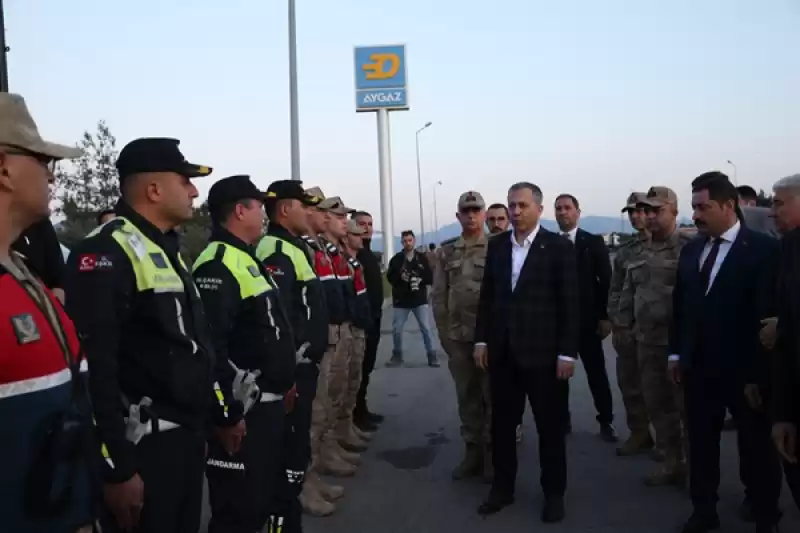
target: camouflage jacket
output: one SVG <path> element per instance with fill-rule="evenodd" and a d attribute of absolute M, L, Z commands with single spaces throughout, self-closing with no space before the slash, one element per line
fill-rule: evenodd
<path fill-rule="evenodd" d="M 621 327 L 633 327 L 638 342 L 665 347 L 668 343 L 668 333 L 672 317 L 672 292 L 676 282 L 679 255 L 684 245 L 693 238 L 676 230 L 673 234 L 663 241 L 650 240 L 643 244 L 641 252 L 626 267 L 622 291 L 620 295 L 618 320 Z"/>
<path fill-rule="evenodd" d="M 435 320 L 441 337 L 458 341 L 473 342 L 479 302 L 480 289 L 485 267 L 485 262 L 488 245 L 488 236 L 482 235 L 478 239 L 468 241 L 462 238 L 442 246 L 434 275 L 432 297 Z"/>
<path fill-rule="evenodd" d="M 619 319 L 620 310 L 619 307 L 620 297 L 622 292 L 625 279 L 625 275 L 628 264 L 642 253 L 643 246 L 646 244 L 648 237 L 646 233 L 640 233 L 635 237 L 628 241 L 618 248 L 615 254 L 610 285 L 607 311 L 610 320 L 615 328 L 623 327 Z"/>

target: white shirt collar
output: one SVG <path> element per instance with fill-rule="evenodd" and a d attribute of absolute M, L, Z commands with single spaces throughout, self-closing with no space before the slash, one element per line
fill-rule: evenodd
<path fill-rule="evenodd" d="M 721 239 L 729 243 L 733 243 L 736 239 L 741 228 L 741 223 L 737 220 L 737 222 L 730 228 L 720 236 Z"/>
<path fill-rule="evenodd" d="M 521 245 L 516 241 L 514 230 L 510 231 L 510 238 L 512 245 L 512 247 L 525 248 L 525 249 L 529 248 L 535 239 L 541 226 L 537 225 L 525 239 Z"/>

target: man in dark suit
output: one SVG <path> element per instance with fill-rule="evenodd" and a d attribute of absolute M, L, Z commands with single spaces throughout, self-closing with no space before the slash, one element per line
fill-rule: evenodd
<path fill-rule="evenodd" d="M 748 454 L 750 488 L 757 533 L 774 532 L 779 515 L 776 503 L 780 493 L 781 474 L 777 456 L 770 440 L 770 422 L 760 396 L 769 377 L 769 362 L 760 345 L 759 334 L 762 319 L 768 317 L 772 306 L 778 251 L 778 242 L 739 223 L 736 210 L 737 191 L 724 174 L 715 172 L 702 175 L 692 183 L 694 220 L 702 236 L 685 245 L 680 255 L 676 285 L 673 291 L 673 317 L 670 339 L 669 371 L 674 381 L 681 383 L 684 387 L 690 459 L 690 488 L 694 511 L 682 529 L 684 533 L 702 533 L 720 528 L 716 507 L 720 475 L 719 456 L 720 436 L 726 408 L 730 410 L 739 433 L 740 454 Z"/>
<path fill-rule="evenodd" d="M 543 522 L 560 522 L 564 516 L 564 495 L 566 488 L 566 460 L 564 418 L 566 395 L 564 388 L 573 371 L 578 349 L 578 281 L 575 255 L 571 245 L 563 238 L 540 227 L 539 222 L 542 210 L 542 192 L 538 186 L 524 181 L 511 187 L 508 194 L 508 206 L 514 230 L 491 238 L 488 246 L 476 325 L 474 356 L 477 364 L 489 372 L 492 402 L 492 430 L 494 479 L 488 498 L 477 510 L 482 515 L 492 514 L 513 503 L 517 465 L 515 431 L 527 396 L 535 419 L 539 438 L 540 478 L 545 498 L 542 516 Z"/>
<path fill-rule="evenodd" d="M 607 307 L 611 276 L 611 268 L 609 252 L 602 237 L 578 228 L 580 209 L 577 198 L 569 194 L 561 194 L 556 198 L 555 205 L 556 219 L 562 235 L 574 245 L 576 255 L 579 281 L 580 309 L 580 328 L 578 344 L 578 352 L 585 369 L 589 386 L 598 415 L 597 419 L 600 424 L 600 434 L 605 441 L 614 443 L 618 440 L 616 431 L 612 424 L 613 420 L 613 405 L 602 342 L 611 332 L 611 324 L 608 317 Z M 571 432 L 571 420 L 567 400 L 566 425 L 567 432 Z"/>

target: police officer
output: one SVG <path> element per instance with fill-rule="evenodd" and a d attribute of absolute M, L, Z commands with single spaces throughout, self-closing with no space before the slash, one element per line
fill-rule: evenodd
<path fill-rule="evenodd" d="M 622 327 L 633 328 L 636 342 L 642 391 L 649 418 L 655 431 L 656 447 L 664 452 L 664 461 L 644 480 L 648 486 L 678 485 L 684 487 L 686 480 L 685 448 L 682 430 L 683 392 L 672 384 L 667 374 L 668 342 L 672 303 L 672 290 L 676 282 L 678 258 L 683 247 L 691 238 L 677 228 L 677 195 L 669 188 L 657 186 L 650 188 L 645 198 L 636 203 L 645 210 L 650 239 L 642 245 L 642 252 L 627 265 L 624 283 L 619 302 L 619 322 Z"/>
<path fill-rule="evenodd" d="M 21 533 L 42 533 L 54 531 L 89 533 L 94 515 L 93 496 L 89 489 L 89 465 L 93 462 L 96 448 L 90 441 L 92 415 L 85 383 L 86 361 L 82 359 L 77 332 L 53 293 L 25 263 L 21 255 L 10 248 L 10 244 L 29 227 L 48 217 L 49 185 L 53 183 L 53 171 L 57 160 L 80 157 L 81 150 L 43 141 L 22 97 L 4 92 L 0 96 L 0 324 L 0 353 L 3 359 L 0 374 L 0 417 L 4 425 L 0 442 L 0 518 L 2 531 Z M 48 444 L 73 443 L 50 451 Z"/>
<path fill-rule="evenodd" d="M 330 388 L 332 377 L 333 362 L 337 354 L 341 355 L 347 348 L 346 343 L 349 339 L 349 329 L 344 325 L 347 320 L 346 302 L 343 289 L 345 284 L 339 280 L 330 251 L 336 247 L 329 244 L 321 235 L 327 231 L 333 214 L 328 209 L 335 203 L 340 206 L 339 199 L 327 199 L 318 186 L 306 190 L 307 194 L 323 199 L 318 205 L 310 208 L 308 221 L 310 233 L 302 238 L 313 252 L 315 270 L 323 288 L 328 312 L 328 340 L 326 350 L 320 363 L 316 396 L 312 408 L 311 442 L 312 458 L 312 472 L 337 477 L 348 477 L 354 475 L 356 467 L 345 459 L 346 450 L 342 449 L 333 437 L 332 431 L 335 420 Z"/>
<path fill-rule="evenodd" d="M 372 312 L 362 264 L 355 258 L 364 245 L 363 235 L 367 232 L 353 220 L 348 220 L 347 225 L 347 234 L 340 242 L 342 254 L 349 266 L 351 283 L 345 286 L 352 319 L 351 330 L 353 338 L 348 371 L 347 387 L 337 427 L 340 445 L 347 450 L 358 452 L 366 450 L 371 436 L 361 431 L 354 423 L 354 415 L 357 398 L 361 383 L 366 344 L 366 330 L 372 325 Z"/>
<path fill-rule="evenodd" d="M 481 475 L 489 482 L 493 477 L 490 442 L 490 405 L 488 376 L 476 366 L 472 357 L 474 349 L 474 336 L 481 283 L 484 271 L 488 240 L 484 232 L 485 203 L 481 195 L 474 191 L 467 191 L 459 197 L 456 216 L 462 228 L 462 234 L 457 240 L 442 246 L 439 261 L 434 275 L 433 298 L 434 315 L 442 345 L 449 358 L 448 366 L 455 382 L 460 417 L 462 424 L 461 433 L 466 445 L 466 452 L 462 461 L 451 474 L 455 481 Z"/>
<path fill-rule="evenodd" d="M 350 269 L 339 242 L 347 236 L 347 215 L 355 211 L 345 206 L 339 196 L 327 198 L 318 205 L 327 215 L 325 228 L 320 239 L 331 262 L 336 280 L 336 289 L 342 297 L 342 321 L 338 329 L 338 337 L 335 345 L 328 384 L 329 400 L 328 427 L 323 442 L 322 454 L 324 462 L 329 458 L 340 458 L 354 467 L 360 465 L 361 459 L 359 453 L 347 451 L 342 445 L 342 440 L 350 433 L 346 420 L 342 420 L 344 403 L 348 386 L 348 378 L 353 341 L 352 328 L 353 294 L 348 290 L 352 285 L 352 277 Z"/>
<path fill-rule="evenodd" d="M 286 435 L 285 464 L 287 469 L 306 472 L 303 479 L 286 487 L 282 495 L 291 505 L 295 505 L 298 497 L 305 511 L 317 517 L 334 513 L 334 508 L 319 492 L 331 489 L 327 495 L 332 499 L 342 497 L 343 489 L 320 485 L 310 471 L 309 465 L 311 454 L 310 434 L 312 403 L 317 393 L 318 366 L 327 347 L 327 333 L 328 315 L 323 290 L 314 270 L 306 244 L 300 237 L 308 232 L 308 209 L 322 199 L 305 194 L 300 181 L 282 180 L 271 183 L 267 191 L 265 206 L 269 222 L 267 233 L 258 244 L 256 254 L 279 286 L 281 296 L 293 324 L 294 342 L 297 349 L 308 343 L 304 356 L 297 361 L 295 376 L 298 398 L 287 424 L 290 428 Z"/>
<path fill-rule="evenodd" d="M 211 241 L 194 263 L 193 274 L 205 307 L 216 355 L 215 377 L 225 395 L 235 398 L 229 405 L 218 406 L 215 421 L 215 437 L 210 440 L 206 471 L 211 509 L 209 533 L 248 533 L 261 530 L 268 521 L 270 533 L 290 517 L 277 499 L 277 489 L 283 488 L 284 396 L 288 394 L 287 403 L 291 406 L 295 374 L 295 348 L 292 328 L 271 276 L 256 258 L 254 246 L 261 237 L 264 216 L 262 208 L 265 194 L 254 185 L 248 176 L 239 175 L 222 179 L 211 187 L 208 197 L 208 207 L 212 223 Z"/>
<path fill-rule="evenodd" d="M 612 326 L 612 343 L 617 355 L 616 364 L 617 378 L 626 412 L 630 436 L 617 450 L 618 456 L 630 456 L 651 451 L 654 445 L 650 429 L 650 422 L 641 387 L 641 376 L 639 371 L 636 340 L 631 325 L 623 325 L 620 320 L 619 311 L 619 302 L 627 266 L 639 256 L 648 238 L 646 226 L 646 217 L 642 206 L 637 204 L 646 198 L 646 193 L 633 192 L 628 197 L 622 212 L 627 214 L 630 222 L 636 233 L 635 237 L 625 242 L 617 249 L 614 257 L 608 304 L 608 313 Z"/>
<path fill-rule="evenodd" d="M 179 237 L 173 229 L 192 218 L 192 203 L 199 193 L 190 179 L 210 175 L 211 168 L 188 163 L 179 148 L 179 140 L 163 138 L 140 138 L 123 147 L 117 161 L 122 198 L 116 207 L 117 218 L 98 228 L 72 250 L 67 267 L 68 310 L 82 336 L 85 351 L 91 368 L 90 387 L 104 460 L 104 496 L 107 512 L 102 521 L 103 532 L 130 531 L 145 533 L 194 533 L 199 529 L 206 445 L 205 424 L 212 401 L 229 407 L 231 398 L 224 396 L 212 380 L 213 350 L 200 296 L 189 271 L 179 254 Z"/>

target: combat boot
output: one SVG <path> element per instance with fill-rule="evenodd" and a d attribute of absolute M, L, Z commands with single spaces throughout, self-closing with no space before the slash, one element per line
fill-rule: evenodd
<path fill-rule="evenodd" d="M 620 446 L 616 450 L 617 455 L 621 457 L 628 457 L 650 452 L 651 453 L 655 444 L 649 431 L 650 430 L 638 430 L 631 433 L 627 440 Z"/>
<path fill-rule="evenodd" d="M 481 446 L 474 443 L 467 443 L 464 457 L 460 464 L 455 468 L 452 474 L 452 479 L 456 481 L 462 480 L 482 475 L 484 466 Z"/>
<path fill-rule="evenodd" d="M 307 476 L 307 483 L 309 480 L 312 482 L 314 490 L 318 492 L 322 498 L 329 502 L 333 502 L 337 501 L 343 497 L 345 492 L 344 487 L 327 483 L 321 478 L 317 472 L 313 470 L 309 470 L 309 474 Z"/>
<path fill-rule="evenodd" d="M 361 439 L 351 431 L 352 424 L 349 419 L 339 421 L 336 433 L 339 445 L 346 451 L 357 452 L 363 452 L 368 448 L 367 443 L 362 439 Z"/>
<path fill-rule="evenodd" d="M 351 431 L 357 436 L 363 440 L 369 442 L 373 439 L 374 435 L 372 432 L 368 432 L 361 429 L 353 422 L 351 425 Z"/>
<path fill-rule="evenodd" d="M 356 471 L 356 467 L 346 461 L 336 453 L 336 449 L 329 444 L 331 443 L 325 443 L 320 454 L 319 463 L 319 469 L 320 473 L 336 477 L 352 477 Z"/>
<path fill-rule="evenodd" d="M 645 478 L 645 484 L 650 487 L 665 486 L 669 486 L 686 487 L 687 477 L 686 463 L 682 461 L 677 460 L 673 457 L 666 457 L 663 463 L 653 472 Z"/>
<path fill-rule="evenodd" d="M 304 512 L 310 516 L 321 517 L 329 516 L 336 511 L 335 505 L 324 499 L 314 484 L 309 482 L 311 480 L 306 478 L 302 491 L 298 498 Z"/>
<path fill-rule="evenodd" d="M 344 449 L 335 438 L 332 438 L 330 442 L 330 446 L 333 450 L 334 454 L 341 458 L 345 462 L 350 464 L 356 467 L 360 465 L 362 461 L 360 455 L 361 454 L 350 452 Z"/>
<path fill-rule="evenodd" d="M 484 483 L 489 484 L 493 483 L 494 475 L 494 469 L 492 459 L 492 452 L 490 446 L 485 446 L 483 452 L 483 473 L 482 478 Z"/>

